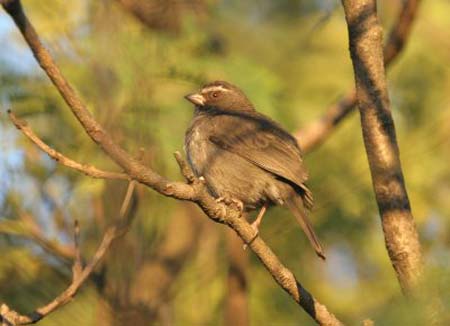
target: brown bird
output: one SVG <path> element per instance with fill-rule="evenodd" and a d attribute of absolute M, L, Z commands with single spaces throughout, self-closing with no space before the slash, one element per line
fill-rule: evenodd
<path fill-rule="evenodd" d="M 312 194 L 305 184 L 308 174 L 301 156 L 301 151 L 295 138 L 282 128 L 279 124 L 257 111 L 247 97 L 238 87 L 223 81 L 215 81 L 204 86 L 199 92 L 184 97 L 195 105 L 194 117 L 185 135 L 185 145 L 188 161 L 196 175 L 205 179 L 208 190 L 219 201 L 237 204 L 243 211 L 261 210 L 252 225 L 256 232 L 267 208 L 272 205 L 286 205 L 294 215 L 311 243 L 318 256 L 325 259 L 323 250 L 308 218 L 306 210 L 311 208 L 313 204 Z"/>

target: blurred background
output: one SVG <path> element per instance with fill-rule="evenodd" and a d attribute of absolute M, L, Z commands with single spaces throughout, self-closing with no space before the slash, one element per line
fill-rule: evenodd
<path fill-rule="evenodd" d="M 183 138 L 194 108 L 182 97 L 207 81 L 223 79 L 241 86 L 260 111 L 281 122 L 292 133 L 317 119 L 354 84 L 345 21 L 339 0 L 268 0 L 248 1 L 226 0 L 108 0 L 48 1 L 24 0 L 24 8 L 69 81 L 74 85 L 101 124 L 132 154 L 144 147 L 144 162 L 169 179 L 182 180 L 172 153 L 183 148 Z M 408 45 L 387 75 L 405 177 L 425 257 L 427 287 L 416 304 L 404 300 L 386 252 L 356 111 L 352 114 L 322 146 L 307 154 L 305 160 L 311 175 L 309 184 L 317 203 L 310 216 L 329 257 L 324 264 L 315 255 L 293 217 L 283 208 L 270 209 L 259 233 L 308 290 L 349 326 L 369 317 L 379 325 L 425 325 L 425 303 L 439 299 L 448 312 L 450 297 L 450 34 L 450 1 L 436 0 L 422 3 Z M 0 301 L 21 312 L 28 312 L 54 298 L 70 283 L 73 220 L 80 220 L 83 257 L 88 258 L 95 251 L 105 227 L 114 221 L 127 186 L 124 181 L 94 180 L 55 163 L 12 126 L 5 113 L 8 108 L 27 120 L 38 135 L 54 148 L 77 161 L 110 170 L 118 169 L 88 138 L 37 64 L 6 12 L 0 12 L 0 183 Z M 166 198 L 146 188 L 139 187 L 137 217 L 129 233 L 115 244 L 106 259 L 72 302 L 42 321 L 41 325 L 180 325 L 313 325 L 313 321 L 275 283 L 256 258 L 224 226 L 210 222 L 196 206 Z M 395 20 L 402 1 L 379 1 L 379 15 L 386 32 Z"/>

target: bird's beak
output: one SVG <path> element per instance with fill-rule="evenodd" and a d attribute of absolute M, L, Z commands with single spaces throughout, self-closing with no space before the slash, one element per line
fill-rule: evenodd
<path fill-rule="evenodd" d="M 189 101 L 195 105 L 202 106 L 205 104 L 205 99 L 203 95 L 196 93 L 192 93 L 194 94 L 189 94 L 185 96 L 185 99 Z"/>

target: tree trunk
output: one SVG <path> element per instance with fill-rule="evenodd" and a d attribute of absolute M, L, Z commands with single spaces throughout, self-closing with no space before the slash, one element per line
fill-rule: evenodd
<path fill-rule="evenodd" d="M 350 51 L 354 70 L 357 94 L 357 101 L 360 113 L 363 136 L 371 173 L 375 195 L 381 217 L 386 247 L 401 286 L 404 292 L 408 293 L 416 284 L 421 273 L 422 265 L 421 249 L 408 198 L 401 166 L 394 124 L 391 113 L 388 93 L 386 84 L 382 43 L 382 30 L 377 17 L 375 0 L 342 0 L 349 32 Z"/>

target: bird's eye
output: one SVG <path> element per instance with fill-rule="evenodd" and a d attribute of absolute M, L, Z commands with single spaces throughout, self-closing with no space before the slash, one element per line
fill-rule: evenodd
<path fill-rule="evenodd" d="M 217 92 L 213 92 L 212 96 L 215 98 L 217 98 L 219 95 L 219 93 Z"/>

